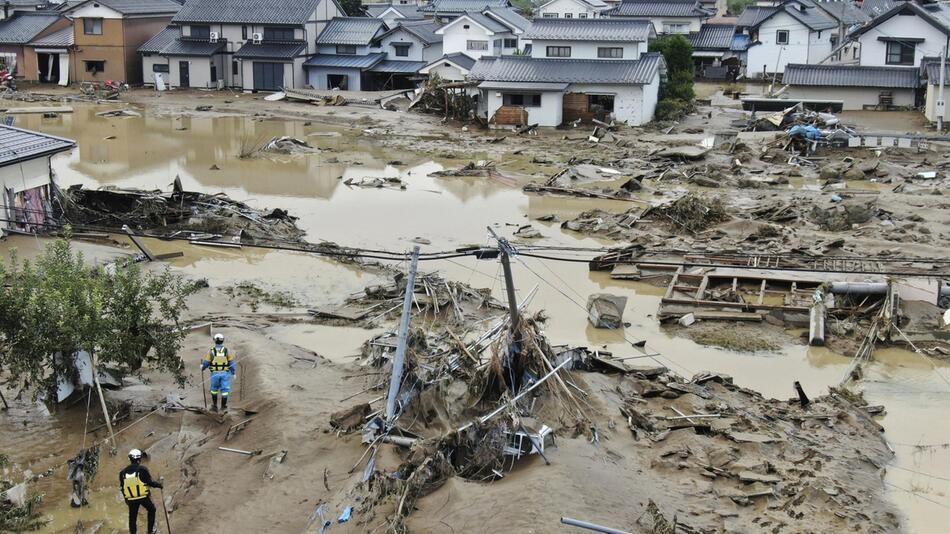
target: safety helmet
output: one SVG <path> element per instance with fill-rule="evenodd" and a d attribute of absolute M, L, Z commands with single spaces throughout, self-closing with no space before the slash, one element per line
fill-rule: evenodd
<path fill-rule="evenodd" d="M 217 343 L 223 343 L 225 338 L 223 334 L 219 333 L 213 336 L 214 341 Z"/>
<path fill-rule="evenodd" d="M 128 455 L 131 461 L 132 460 L 140 460 L 142 457 L 142 452 L 138 449 L 133 449 L 129 451 Z"/>

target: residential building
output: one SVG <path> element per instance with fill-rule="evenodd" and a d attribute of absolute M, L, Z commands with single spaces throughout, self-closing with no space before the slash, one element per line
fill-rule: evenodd
<path fill-rule="evenodd" d="M 400 21 L 395 26 L 379 35 L 372 43 L 372 47 L 386 54 L 385 59 L 371 68 L 368 72 L 367 87 L 376 90 L 416 88 L 420 69 L 443 57 L 442 36 L 436 33 L 440 25 L 432 19 L 422 21 Z"/>
<path fill-rule="evenodd" d="M 0 191 L 2 200 L 0 211 L 3 215 L 0 227 L 6 232 L 23 232 L 34 233 L 48 229 L 48 224 L 54 222 L 51 207 L 53 176 L 50 160 L 53 155 L 70 150 L 76 146 L 74 141 L 45 134 L 4 125 L 0 125 Z"/>
<path fill-rule="evenodd" d="M 38 80 L 39 68 L 37 64 L 36 57 L 28 47 L 28 43 L 38 37 L 44 36 L 71 25 L 69 21 L 63 18 L 59 14 L 51 12 L 18 12 L 0 22 L 0 61 L 6 69 L 11 69 L 15 76 L 22 79 L 33 81 Z"/>
<path fill-rule="evenodd" d="M 857 54 L 855 50 L 857 46 L 846 38 L 851 32 L 870 21 L 871 17 L 863 11 L 853 2 L 849 0 L 826 0 L 813 2 L 815 6 L 836 22 L 837 26 L 830 38 L 831 47 L 835 52 L 831 60 L 837 63 L 856 63 Z"/>
<path fill-rule="evenodd" d="M 511 8 L 510 0 L 432 0 L 431 2 L 419 8 L 418 12 L 427 17 L 433 18 L 441 22 L 447 22 L 465 13 L 476 12 L 481 12 L 488 8 Z"/>
<path fill-rule="evenodd" d="M 537 8 L 536 13 L 536 17 L 541 18 L 575 18 L 582 19 L 599 17 L 602 12 L 611 8 L 611 5 L 602 0 L 550 0 Z"/>
<path fill-rule="evenodd" d="M 4 20 L 12 16 L 17 13 L 43 11 L 48 11 L 53 10 L 55 6 L 51 5 L 47 0 L 4 0 L 0 2 L 0 20 Z"/>
<path fill-rule="evenodd" d="M 419 6 L 414 3 L 397 3 L 364 4 L 363 8 L 369 17 L 377 18 L 383 20 L 388 27 L 393 27 L 397 21 L 421 20 L 425 18 L 419 11 Z M 409 0 L 399 0 L 407 2 Z"/>
<path fill-rule="evenodd" d="M 665 73 L 665 64 L 660 54 L 646 52 L 648 39 L 655 36 L 654 26 L 648 21 L 613 19 L 535 19 L 523 37 L 532 41 L 531 55 L 511 56 L 482 56 L 471 70 L 468 78 L 479 81 L 479 113 L 492 125 L 537 124 L 541 126 L 557 126 L 565 122 L 598 120 L 616 120 L 638 125 L 651 121 L 656 107 L 660 79 Z"/>
<path fill-rule="evenodd" d="M 938 56 L 950 43 L 950 7 L 945 4 L 920 5 L 908 2 L 896 6 L 853 32 L 849 37 L 859 44 L 859 65 L 870 66 L 920 67 L 924 56 Z"/>
<path fill-rule="evenodd" d="M 522 35 L 533 24 L 510 8 L 496 8 L 492 7 L 478 12 L 466 12 L 456 17 L 435 32 L 443 37 L 443 50 L 445 54 L 463 53 L 474 59 L 484 56 L 514 54 L 524 50 Z"/>
<path fill-rule="evenodd" d="M 115 80 L 139 85 L 143 81 L 141 59 L 137 52 L 138 48 L 166 26 L 182 6 L 173 0 L 86 0 L 67 8 L 62 13 L 73 21 L 74 39 L 74 48 L 72 52 L 74 67 L 71 79 L 79 81 L 96 81 Z"/>
<path fill-rule="evenodd" d="M 73 60 L 73 56 L 75 36 L 71 21 L 61 17 L 57 22 L 27 44 L 24 48 L 25 65 L 36 65 L 35 77 L 30 77 L 31 71 L 25 72 L 25 78 L 31 81 L 56 84 L 67 86 L 70 81 L 71 72 L 75 73 L 76 67 Z M 62 29 L 53 31 L 57 26 Z"/>
<path fill-rule="evenodd" d="M 317 54 L 309 58 L 303 65 L 307 71 L 309 84 L 316 89 L 362 90 L 364 73 L 386 59 L 387 53 L 373 48 L 374 41 L 389 29 L 381 19 L 364 17 L 336 17 L 331 20 L 316 39 Z"/>
<path fill-rule="evenodd" d="M 699 0 L 624 0 L 621 4 L 601 13 L 605 16 L 613 18 L 623 18 L 637 20 L 648 20 L 653 23 L 655 30 L 657 34 L 681 34 L 686 35 L 692 32 L 699 32 L 702 22 L 715 14 L 703 8 Z"/>
<path fill-rule="evenodd" d="M 918 105 L 918 90 L 920 86 L 919 69 L 911 67 L 888 67 L 845 65 L 821 65 L 787 64 L 782 81 L 789 86 L 783 97 L 793 100 L 838 101 L 842 102 L 844 110 L 885 109 L 896 107 L 914 107 Z"/>
<path fill-rule="evenodd" d="M 443 80 L 452 81 L 461 81 L 466 79 L 477 60 L 460 52 L 447 54 L 433 61 L 418 70 L 418 74 L 431 77 L 436 76 Z"/>
<path fill-rule="evenodd" d="M 803 64 L 815 64 L 830 57 L 832 51 L 831 38 L 838 26 L 836 22 L 824 12 L 819 9 L 809 0 L 788 0 L 780 5 L 767 7 L 749 7 L 744 10 L 739 19 L 737 26 L 744 28 L 750 37 L 747 52 L 746 75 L 750 77 L 763 77 L 771 74 L 784 72 L 785 65 L 790 63 Z"/>
<path fill-rule="evenodd" d="M 316 39 L 334 17 L 340 16 L 343 12 L 336 0 L 188 0 L 172 21 L 179 34 L 170 40 L 172 30 L 166 28 L 153 33 L 153 39 L 138 51 L 145 58 L 146 77 L 152 77 L 154 72 L 164 72 L 168 84 L 174 87 L 232 87 L 252 91 L 275 91 L 285 87 L 305 87 L 309 82 L 304 67 L 305 60 L 318 51 Z M 156 57 L 164 58 L 165 66 Z"/>
<path fill-rule="evenodd" d="M 693 49 L 693 56 L 697 75 L 704 78 L 716 79 L 733 78 L 738 75 L 742 66 L 742 57 L 744 49 L 735 51 L 734 47 L 737 33 L 736 24 L 718 24 L 706 23 L 701 26 L 700 31 L 690 33 L 688 37 Z"/>

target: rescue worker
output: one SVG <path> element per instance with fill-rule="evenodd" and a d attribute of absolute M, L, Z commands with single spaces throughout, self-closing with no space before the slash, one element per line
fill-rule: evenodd
<path fill-rule="evenodd" d="M 210 367 L 211 371 L 210 391 L 212 402 L 211 410 L 217 412 L 217 399 L 220 392 L 221 398 L 221 410 L 226 413 L 231 386 L 231 379 L 236 373 L 235 355 L 224 346 L 224 335 L 219 333 L 214 335 L 214 345 L 202 361 L 201 366 L 202 371 Z"/>
<path fill-rule="evenodd" d="M 129 530 L 131 534 L 137 534 L 137 517 L 140 506 L 145 508 L 147 513 L 148 534 L 158 533 L 155 529 L 156 508 L 150 497 L 150 488 L 162 488 L 162 483 L 153 481 L 147 468 L 141 465 L 142 453 L 139 449 L 132 449 L 129 453 L 130 465 L 121 470 L 119 474 L 119 481 L 125 501 L 129 509 Z"/>

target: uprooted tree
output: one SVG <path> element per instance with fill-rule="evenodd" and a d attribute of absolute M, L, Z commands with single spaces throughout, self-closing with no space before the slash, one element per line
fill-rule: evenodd
<path fill-rule="evenodd" d="M 33 262 L 12 260 L 9 265 L 0 264 L 0 367 L 13 382 L 21 382 L 34 388 L 34 394 L 54 391 L 59 376 L 72 377 L 77 373 L 71 356 L 81 349 L 95 354 L 99 362 L 129 373 L 138 372 L 146 360 L 156 369 L 173 374 L 181 385 L 184 381 L 178 353 L 184 334 L 179 323 L 192 287 L 167 270 L 156 274 L 144 271 L 136 264 L 117 265 L 114 271 L 86 266 L 82 253 L 73 250 L 67 237 L 51 242 L 41 256 Z"/>

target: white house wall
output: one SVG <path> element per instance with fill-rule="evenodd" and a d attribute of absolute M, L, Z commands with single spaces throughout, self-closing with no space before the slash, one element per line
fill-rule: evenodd
<path fill-rule="evenodd" d="M 894 106 L 913 107 L 915 103 L 915 91 L 910 89 L 895 89 L 852 87 L 827 87 L 791 86 L 785 93 L 789 99 L 839 100 L 843 102 L 843 109 L 847 111 L 854 110 L 860 110 L 876 106 L 879 102 L 879 96 L 882 91 L 888 91 L 892 94 Z"/>
<path fill-rule="evenodd" d="M 143 73 L 143 83 L 147 85 L 154 85 L 154 73 L 153 66 L 157 64 L 163 65 L 167 65 L 169 62 L 168 58 L 157 54 L 142 55 Z M 169 82 L 169 73 L 162 73 L 166 84 Z"/>
<path fill-rule="evenodd" d="M 0 192 L 11 189 L 15 192 L 19 192 L 49 184 L 51 180 L 49 172 L 49 156 L 24 161 L 22 163 L 10 165 L 0 168 L 0 185 L 3 189 Z M 6 197 L 3 197 L 4 201 L 3 204 L 6 204 Z"/>
<path fill-rule="evenodd" d="M 749 46 L 747 53 L 747 75 L 752 76 L 761 76 L 765 73 L 783 73 L 785 65 L 789 63 L 808 63 L 811 40 L 811 31 L 792 17 L 784 13 L 779 13 L 762 24 L 759 28 L 758 36 L 759 44 Z M 788 45 L 776 45 L 777 30 L 787 30 L 789 34 Z M 830 40 L 831 30 L 823 32 L 822 36 L 829 44 L 828 52 L 830 52 Z"/>
<path fill-rule="evenodd" d="M 914 61 L 914 66 L 920 66 L 922 56 L 939 56 L 942 49 L 950 44 L 948 36 L 924 20 L 916 16 L 908 16 L 896 15 L 859 36 L 860 48 L 860 66 L 886 66 L 886 56 L 887 42 L 879 41 L 879 37 L 924 39 L 923 43 L 916 43 Z"/>
<path fill-rule="evenodd" d="M 445 62 L 441 62 L 440 64 L 429 69 L 428 74 L 430 77 L 436 75 L 443 80 L 454 81 L 461 81 L 465 79 L 465 76 L 459 68 L 451 64 L 447 66 Z"/>
<path fill-rule="evenodd" d="M 562 121 L 563 105 L 563 92 L 541 92 L 541 107 L 525 107 L 528 114 L 528 124 L 537 124 L 543 127 L 554 127 L 560 125 Z M 503 104 L 503 94 L 508 93 L 514 94 L 537 93 L 536 91 L 509 91 L 487 90 L 488 116 L 489 120 Z"/>
<path fill-rule="evenodd" d="M 808 55 L 807 64 L 817 64 L 826 58 L 829 57 L 833 49 L 831 42 L 831 36 L 837 33 L 837 29 L 830 29 L 817 32 L 811 31 L 809 38 Z"/>
<path fill-rule="evenodd" d="M 619 121 L 625 121 L 632 125 L 640 125 L 652 121 L 652 112 L 648 117 L 644 110 L 645 104 L 643 85 L 593 84 L 570 84 L 568 92 L 591 94 L 614 95 L 614 118 Z"/>
<path fill-rule="evenodd" d="M 655 114 L 655 111 L 658 100 L 658 95 L 660 80 L 660 73 L 658 71 L 650 83 L 643 87 L 642 108 L 642 113 L 641 117 L 642 123 L 652 122 Z"/>
<path fill-rule="evenodd" d="M 344 75 L 348 76 L 348 90 L 357 91 L 361 90 L 361 70 L 353 68 L 329 68 L 320 67 L 307 69 L 309 85 L 318 90 L 326 90 L 331 89 L 327 83 L 327 75 Z"/>
<path fill-rule="evenodd" d="M 494 39 L 515 38 L 509 33 L 492 34 L 480 26 L 465 20 L 461 20 L 444 29 L 443 39 L 443 53 L 448 54 L 461 52 L 475 59 L 485 56 L 499 55 L 502 51 L 494 49 Z M 467 44 L 468 40 L 477 41 L 487 41 L 487 50 L 467 50 Z"/>
<path fill-rule="evenodd" d="M 684 34 L 691 32 L 699 32 L 703 21 L 700 17 L 615 17 L 630 20 L 640 20 L 649 21 L 653 23 L 655 31 L 659 34 L 664 34 L 664 25 L 671 24 L 688 24 L 688 31 L 681 32 Z"/>
<path fill-rule="evenodd" d="M 423 61 L 430 62 L 442 56 L 442 47 L 441 43 L 437 43 L 424 47 L 422 41 L 405 30 L 399 30 L 387 36 L 380 41 L 380 51 L 387 53 L 387 59 L 401 61 Z M 397 57 L 395 54 L 395 49 L 391 44 L 398 43 L 410 44 L 408 57 Z"/>
<path fill-rule="evenodd" d="M 597 49 L 603 47 L 612 48 L 623 47 L 623 60 L 634 60 L 639 59 L 641 52 L 646 52 L 647 48 L 647 43 L 625 43 L 603 42 L 569 41 L 555 41 L 539 40 L 535 39 L 532 44 L 532 49 L 531 53 L 533 58 L 547 58 L 547 46 L 571 46 L 571 59 L 606 59 L 604 58 L 598 58 Z"/>
<path fill-rule="evenodd" d="M 114 19 L 123 19 L 122 14 L 112 9 L 97 3 L 89 3 L 69 13 L 69 18 L 91 18 Z"/>
<path fill-rule="evenodd" d="M 580 14 L 586 14 L 588 18 L 597 18 L 598 12 L 587 4 L 573 0 L 556 0 L 549 4 L 539 8 L 536 16 L 540 18 L 545 16 L 545 14 L 554 15 L 558 18 L 564 18 L 567 13 L 571 14 L 571 18 L 581 18 Z"/>

